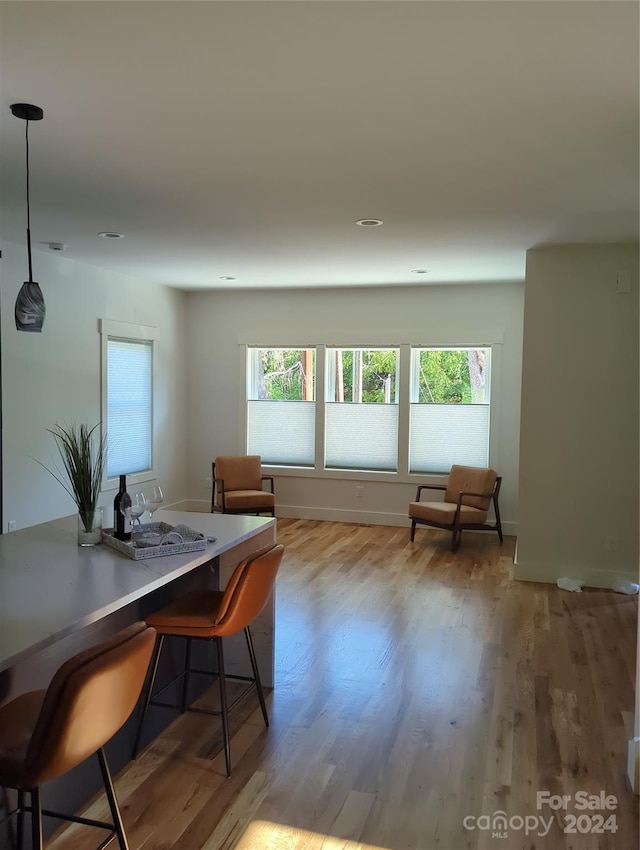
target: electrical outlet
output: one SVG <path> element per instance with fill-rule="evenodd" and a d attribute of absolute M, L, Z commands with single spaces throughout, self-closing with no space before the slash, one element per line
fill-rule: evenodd
<path fill-rule="evenodd" d="M 356 488 L 356 498 L 363 498 L 363 485 L 357 485 Z"/>
<path fill-rule="evenodd" d="M 605 549 L 608 551 L 615 551 L 617 546 L 617 537 L 612 535 L 605 537 Z"/>
<path fill-rule="evenodd" d="M 7 532 L 12 532 L 16 531 L 17 525 L 15 520 L 9 520 L 8 523 Z"/>
<path fill-rule="evenodd" d="M 630 269 L 625 269 L 617 272 L 616 281 L 616 292 L 619 294 L 627 294 L 631 292 L 632 288 L 632 274 Z"/>

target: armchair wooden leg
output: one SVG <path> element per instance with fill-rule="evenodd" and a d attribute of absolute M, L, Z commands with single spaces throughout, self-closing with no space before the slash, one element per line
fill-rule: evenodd
<path fill-rule="evenodd" d="M 452 533 L 452 542 L 451 551 L 456 552 L 458 548 L 460 541 L 461 534 L 461 530 L 456 528 Z"/>
<path fill-rule="evenodd" d="M 494 500 L 494 507 L 496 523 L 496 528 L 499 538 L 501 544 L 503 541 L 503 535 L 501 523 L 501 519 L 498 505 L 497 500 Z"/>
<path fill-rule="evenodd" d="M 416 528 L 416 521 L 412 519 L 410 537 L 410 541 L 414 541 L 415 534 Z"/>

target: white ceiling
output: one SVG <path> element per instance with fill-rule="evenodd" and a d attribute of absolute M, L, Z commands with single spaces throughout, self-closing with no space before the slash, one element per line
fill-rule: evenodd
<path fill-rule="evenodd" d="M 0 175 L 2 182 L 2 237 L 25 243 L 25 123 L 12 116 L 8 105 L 22 100 L 44 108 L 44 121 L 29 123 L 33 243 L 66 243 L 67 257 L 187 289 L 375 285 L 523 279 L 526 249 L 548 243 L 633 240 L 638 238 L 639 46 L 637 2 L 384 2 L 271 2 L 54 2 L 0 2 Z M 384 226 L 366 229 L 354 225 L 359 218 L 383 218 Z M 125 240 L 100 240 L 98 231 L 122 231 Z"/>

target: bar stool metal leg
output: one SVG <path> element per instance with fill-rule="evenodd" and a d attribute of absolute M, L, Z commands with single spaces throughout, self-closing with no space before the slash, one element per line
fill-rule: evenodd
<path fill-rule="evenodd" d="M 40 788 L 35 788 L 30 791 L 31 803 L 31 821 L 32 843 L 32 850 L 43 850 L 42 831 L 42 811 L 40 793 Z"/>
<path fill-rule="evenodd" d="M 189 676 L 191 665 L 191 637 L 186 637 L 186 644 L 183 681 L 182 686 L 182 693 L 180 710 L 183 715 L 185 713 L 187 705 L 187 699 Z"/>
<path fill-rule="evenodd" d="M 12 816 L 12 810 L 8 792 L 3 786 L 0 790 L 0 815 L 4 809 L 4 815 L 0 821 L 0 830 L 6 834 L 8 845 L 12 850 L 16 850 L 16 837 L 13 829 Z"/>
<path fill-rule="evenodd" d="M 218 673 L 220 692 L 221 714 L 225 755 L 226 773 L 228 779 L 231 774 L 230 741 L 229 724 L 228 707 L 226 691 L 225 669 L 224 664 L 223 642 L 221 638 L 214 638 L 217 650 Z"/>
<path fill-rule="evenodd" d="M 24 818 L 25 796 L 25 791 L 19 790 L 17 798 L 17 804 L 18 810 L 17 819 L 16 840 L 17 850 L 23 850 L 24 838 Z"/>
<path fill-rule="evenodd" d="M 246 639 L 254 677 L 260 705 L 266 727 L 269 727 L 269 720 L 265 701 L 254 648 L 251 633 L 249 627 L 246 627 L 244 631 Z"/>
<path fill-rule="evenodd" d="M 143 725 L 151 699 L 157 673 L 161 651 L 164 643 L 165 635 L 157 636 L 150 667 L 151 671 L 149 678 L 148 686 L 144 694 L 144 698 L 143 705 L 132 752 L 132 760 L 136 759 L 138 752 Z"/>
<path fill-rule="evenodd" d="M 104 748 L 100 748 L 97 753 L 106 794 L 116 834 L 121 850 L 129 850 L 129 847 L 124 830 L 124 827 L 111 776 L 105 754 Z"/>

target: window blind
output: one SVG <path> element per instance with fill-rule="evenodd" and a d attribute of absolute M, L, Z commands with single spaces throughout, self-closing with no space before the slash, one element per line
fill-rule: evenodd
<path fill-rule="evenodd" d="M 247 454 L 259 454 L 263 463 L 313 467 L 315 450 L 315 402 L 305 401 L 297 401 L 249 400 L 247 412 Z"/>
<path fill-rule="evenodd" d="M 398 436 L 398 406 L 394 404 L 346 403 L 326 403 L 325 465 L 327 468 L 393 471 L 397 470 Z"/>
<path fill-rule="evenodd" d="M 107 478 L 138 473 L 152 468 L 152 365 L 153 343 L 149 341 L 133 341 L 109 338 L 107 342 Z"/>
<path fill-rule="evenodd" d="M 433 404 L 410 404 L 410 429 L 409 472 L 414 473 L 433 472 L 448 473 L 453 464 L 487 467 L 488 463 L 489 447 L 489 405 Z"/>

